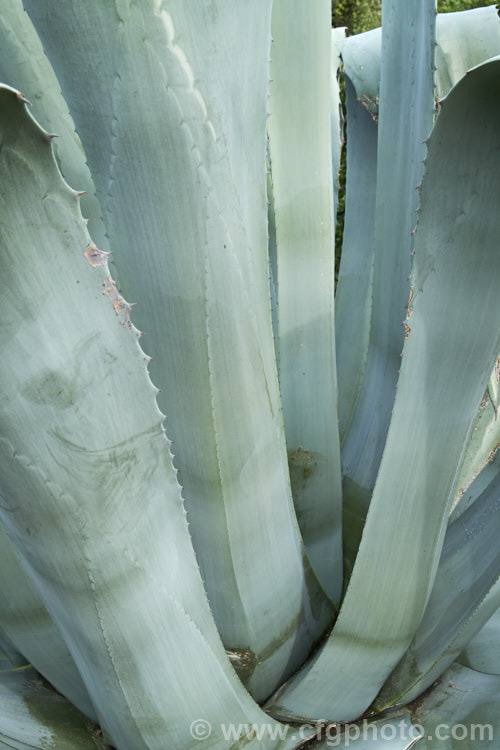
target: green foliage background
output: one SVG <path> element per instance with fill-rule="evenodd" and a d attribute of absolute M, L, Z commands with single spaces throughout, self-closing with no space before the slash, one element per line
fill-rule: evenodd
<path fill-rule="evenodd" d="M 333 3 L 332 14 L 332 26 L 346 26 L 349 35 L 363 32 L 381 25 L 381 0 L 341 0 Z M 461 11 L 491 5 L 491 0 L 438 0 L 437 6 L 440 13 Z"/>

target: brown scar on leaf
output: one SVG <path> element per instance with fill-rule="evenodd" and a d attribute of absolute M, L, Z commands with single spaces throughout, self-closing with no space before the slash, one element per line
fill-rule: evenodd
<path fill-rule="evenodd" d="M 122 326 L 130 328 L 132 325 L 130 318 L 130 312 L 132 305 L 126 302 L 117 290 L 116 285 L 111 276 L 107 276 L 103 282 L 103 294 L 109 297 L 112 301 L 114 309 L 119 318 L 119 321 Z"/>
<path fill-rule="evenodd" d="M 411 331 L 411 329 L 406 322 L 403 323 L 405 330 L 405 340 L 407 340 Z"/>
<path fill-rule="evenodd" d="M 378 123 L 379 105 L 379 99 L 378 95 L 373 98 L 364 93 L 358 100 L 367 110 L 374 121 Z"/>
<path fill-rule="evenodd" d="M 243 671 L 248 671 L 252 665 L 255 659 L 255 655 L 250 649 L 244 650 L 227 649 L 226 653 L 233 666 L 237 667 Z"/>
<path fill-rule="evenodd" d="M 410 291 L 409 300 L 406 306 L 407 312 L 406 318 L 409 319 L 413 311 L 413 307 L 412 306 L 414 297 L 414 293 L 413 288 L 410 288 Z"/>
<path fill-rule="evenodd" d="M 85 250 L 84 256 L 90 265 L 93 267 L 101 266 L 105 261 L 110 254 L 109 252 L 105 252 L 100 250 L 96 245 L 92 245 Z"/>

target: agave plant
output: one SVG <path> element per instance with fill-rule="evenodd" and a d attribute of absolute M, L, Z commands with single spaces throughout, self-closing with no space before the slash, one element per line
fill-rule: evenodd
<path fill-rule="evenodd" d="M 89 748 L 111 744 L 119 750 L 212 748 L 383 747 L 477 747 L 479 723 L 484 746 L 493 747 L 499 725 L 500 486 L 497 413 L 499 370 L 500 21 L 494 7 L 436 17 L 435 0 L 384 0 L 382 28 L 346 39 L 342 28 L 331 32 L 328 0 L 145 1 L 9 0 L 0 19 L 0 166 L 2 365 L 0 644 L 0 748 Z M 346 217 L 338 289 L 334 302 L 335 219 L 343 126 L 339 70 L 345 79 L 347 126 Z"/>

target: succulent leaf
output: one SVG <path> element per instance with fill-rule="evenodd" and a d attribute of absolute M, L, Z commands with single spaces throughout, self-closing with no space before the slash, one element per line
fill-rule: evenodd
<path fill-rule="evenodd" d="M 29 664 L 25 657 L 18 651 L 8 637 L 2 627 L 0 627 L 0 669 L 7 669 L 13 667 L 25 666 Z"/>
<path fill-rule="evenodd" d="M 498 301 L 498 240 L 500 226 L 496 203 L 500 188 L 500 174 L 492 154 L 500 154 L 500 57 L 471 70 L 446 98 L 430 140 L 415 247 L 413 311 L 409 323 L 412 329 L 405 343 L 400 378 L 390 429 L 359 552 L 338 620 L 324 648 L 303 675 L 299 673 L 269 707 L 280 716 L 320 716 L 347 721 L 364 711 L 411 641 L 424 612 L 433 585 L 460 466 L 480 402 L 500 346 L 500 334 L 490 315 Z"/>
<path fill-rule="evenodd" d="M 435 1 L 402 3 L 388 2 L 384 5 L 382 39 L 384 53 L 381 65 L 373 261 L 373 276 L 369 341 L 361 387 L 355 413 L 342 447 L 342 462 L 344 477 L 344 505 L 346 512 L 355 518 L 365 516 L 377 475 L 391 417 L 405 331 L 402 323 L 409 294 L 408 277 L 413 247 L 412 231 L 416 223 L 419 194 L 415 189 L 421 181 L 425 151 L 424 141 L 432 129 L 434 109 L 434 85 L 433 76 L 435 33 Z M 344 550 L 348 565 L 352 565 L 359 541 L 351 527 Z"/>
<path fill-rule="evenodd" d="M 65 180 L 76 189 L 84 192 L 80 203 L 83 216 L 88 220 L 88 229 L 94 241 L 103 252 L 109 249 L 100 207 L 95 194 L 95 188 L 85 158 L 80 140 L 75 132 L 75 126 L 61 92 L 58 80 L 43 50 L 39 37 L 23 7 L 22 0 L 10 0 L 2 8 L 0 20 L 0 37 L 2 41 L 0 49 L 0 80 L 22 92 L 31 103 L 33 114 L 47 131 L 56 135 L 53 146 L 56 158 Z"/>
<path fill-rule="evenodd" d="M 351 423 L 359 395 L 369 341 L 369 325 L 373 276 L 373 254 L 376 182 L 377 148 L 377 123 L 357 97 L 346 66 L 344 70 L 347 125 L 346 181 L 346 203 L 342 251 L 335 303 L 336 340 L 339 400 L 339 428 L 341 441 L 343 441 Z"/>
<path fill-rule="evenodd" d="M 292 11 L 289 0 L 274 0 L 272 16 L 272 44 L 269 130 L 277 245 L 279 358 L 280 382 L 292 491 L 299 524 L 309 557 L 322 584 L 335 603 L 339 604 L 342 587 L 341 470 L 337 418 L 336 370 L 334 340 L 334 233 L 333 214 L 330 79 L 331 35 L 329 29 L 330 5 L 329 0 L 319 0 L 313 4 L 305 0 L 294 0 Z M 335 146 L 338 158 L 339 142 Z"/>
<path fill-rule="evenodd" d="M 452 13 L 438 13 L 436 23 L 435 78 L 437 100 L 444 98 L 466 73 L 471 68 L 498 54 L 500 43 L 500 19 L 495 4 L 490 6 Z M 379 115 L 380 73 L 382 50 L 382 28 L 377 28 L 369 31 L 346 38 L 341 47 L 341 53 L 346 71 L 354 86 L 358 99 L 377 120 Z"/>
<path fill-rule="evenodd" d="M 39 750 L 104 750 L 106 746 L 89 721 L 67 700 L 43 683 L 33 667 L 29 666 L 25 669 L 0 671 L 0 748 L 14 748 L 18 750 L 31 750 L 35 748 Z"/>
<path fill-rule="evenodd" d="M 458 658 L 457 661 L 464 666 L 486 673 L 500 675 L 500 606 L 491 616 L 476 636 L 470 642 Z"/>
<path fill-rule="evenodd" d="M 498 359 L 493 370 L 487 389 L 481 402 L 469 442 L 459 478 L 454 502 L 454 506 L 460 503 L 461 499 L 468 491 L 471 484 L 476 478 L 494 458 L 500 447 L 500 422 L 497 405 L 498 395 L 498 383 L 497 379 L 499 372 Z"/>
<path fill-rule="evenodd" d="M 357 100 L 354 88 L 348 76 L 344 74 L 347 119 L 346 198 L 343 243 L 335 305 L 337 370 L 338 382 L 339 427 L 341 442 L 345 439 L 354 415 L 359 397 L 368 352 L 373 274 L 373 258 L 377 157 L 377 124 L 362 103 Z M 364 514 L 358 517 L 352 505 L 344 504 L 343 534 L 346 549 L 356 549 L 360 531 L 364 523 Z M 349 577 L 352 571 L 352 562 L 349 558 L 344 561 L 346 566 L 345 577 Z M 344 487 L 348 489 L 348 479 L 344 477 Z"/>
<path fill-rule="evenodd" d="M 468 641 L 476 635 L 500 603 L 500 552 L 497 541 L 500 536 L 500 473 L 497 466 L 496 477 L 472 505 L 447 527 L 443 548 L 431 594 L 422 620 L 408 649 L 384 685 L 374 705 L 377 711 L 396 703 L 407 703 L 422 693 L 433 683 L 437 676 L 452 663 Z"/>
<path fill-rule="evenodd" d="M 446 96 L 449 92 L 471 68 L 494 56 L 498 55 L 500 51 L 500 19 L 496 6 L 492 5 L 459 12 L 438 14 L 436 29 L 437 44 L 436 53 L 436 71 L 435 75 L 436 89 L 436 97 L 438 101 Z"/>
<path fill-rule="evenodd" d="M 271 325 L 268 277 L 265 144 L 271 2 L 265 1 L 258 15 L 251 6 L 239 1 L 237 15 L 230 3 L 219 1 L 202 9 L 189 3 L 155 1 L 152 9 L 141 4 L 88 2 L 68 4 L 25 2 L 57 73 L 88 157 L 104 214 L 122 293 L 137 304 L 131 319 L 146 334 L 144 348 L 153 359 L 150 369 L 153 381 L 162 389 L 157 402 L 164 413 L 185 498 L 193 541 L 214 615 L 227 650 L 246 653 L 248 668 L 240 674 L 254 695 L 261 700 L 301 663 L 331 623 L 333 613 L 305 555 L 292 505 Z M 242 112 L 241 122 L 232 112 Z M 64 40 L 57 31 L 65 28 Z"/>
<path fill-rule="evenodd" d="M 0 89 L 1 120 L 0 191 L 2 268 L 1 285 L 1 377 L 5 384 L 2 416 L 0 517 L 48 611 L 58 625 L 97 710 L 100 722 L 118 748 L 144 750 L 151 747 L 200 747 L 190 731 L 191 722 L 203 716 L 214 728 L 206 747 L 218 747 L 223 740 L 221 724 L 268 721 L 237 678 L 222 647 L 203 588 L 189 534 L 179 486 L 146 367 L 147 358 L 138 345 L 139 333 L 129 321 L 129 306 L 115 288 L 105 257 L 91 242 L 80 213 L 77 194 L 62 181 L 51 152 L 49 137 L 26 112 L 21 95 L 7 87 Z M 279 742 L 265 739 L 264 746 L 273 749 Z M 248 745 L 263 748 L 257 738 Z"/>
<path fill-rule="evenodd" d="M 355 750 L 409 750 L 417 745 L 421 736 L 420 732 L 412 723 L 410 712 L 406 710 L 379 720 L 367 720 L 337 727 L 333 725 L 325 728 L 325 737 L 312 747 L 316 750 L 326 750 L 331 747 L 346 748 L 355 748 Z"/>
<path fill-rule="evenodd" d="M 444 673 L 435 688 L 413 704 L 412 719 L 415 726 L 422 727 L 423 738 L 417 745 L 417 750 L 475 750 L 479 747 L 494 748 L 500 731 L 500 676 L 483 674 L 456 664 Z"/>
<path fill-rule="evenodd" d="M 10 642 L 54 687 L 74 704 L 78 709 L 91 718 L 96 719 L 96 712 L 61 634 L 48 613 L 37 591 L 30 581 L 18 558 L 1 522 L 0 524 L 0 629 Z M 20 665 L 16 658 L 15 665 Z"/>
<path fill-rule="evenodd" d="M 336 312 L 337 356 L 339 368 L 339 413 L 342 444 L 353 423 L 352 418 L 367 365 L 366 346 L 370 328 L 374 323 L 372 316 L 372 291 L 366 291 L 367 284 L 371 284 L 370 276 L 372 259 L 372 243 L 364 238 L 364 275 L 360 270 L 360 263 L 356 264 L 357 276 L 347 276 L 345 269 L 351 267 L 350 257 L 357 254 L 359 245 L 352 246 L 349 232 L 345 237 L 337 295 Z M 436 98 L 441 99 L 469 68 L 500 52 L 500 22 L 495 6 L 456 13 L 438 14 L 436 30 Z M 350 447 L 362 444 L 366 433 L 362 405 L 358 413 L 359 440 L 351 438 L 343 448 L 344 479 L 343 484 L 345 499 L 344 505 L 345 555 L 346 574 L 350 571 L 360 539 L 379 459 L 375 461 L 371 472 L 358 468 L 363 459 L 350 461 Z M 346 72 L 353 84 L 359 101 L 377 121 L 379 115 L 380 73 L 382 38 L 381 28 L 347 38 L 342 46 L 342 55 Z M 493 446 L 496 424 L 482 414 L 477 432 L 487 431 L 491 440 L 486 437 L 483 442 L 484 452 L 476 457 L 478 435 L 469 449 L 471 468 L 467 470 L 468 458 L 464 467 L 464 474 L 456 492 L 465 489 L 479 469 L 484 466 L 485 458 Z M 364 455 L 380 456 L 384 441 L 383 430 L 380 435 Z M 361 172 L 367 182 L 365 189 L 375 191 L 369 167 Z M 376 367 L 371 362 L 367 382 L 375 378 L 379 360 Z M 360 223 L 364 226 L 365 218 L 360 211 L 357 215 L 364 217 Z M 354 473 L 348 468 L 354 463 Z M 346 342 L 354 342 L 351 348 Z M 405 317 L 402 309 L 399 316 Z M 416 177 L 414 186 L 420 181 Z"/>

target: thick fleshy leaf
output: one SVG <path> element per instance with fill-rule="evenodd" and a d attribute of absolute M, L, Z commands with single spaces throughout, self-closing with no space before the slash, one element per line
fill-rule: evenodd
<path fill-rule="evenodd" d="M 81 200 L 82 215 L 88 220 L 88 229 L 93 239 L 104 252 L 109 250 L 108 244 L 99 204 L 95 195 L 95 189 L 74 124 L 60 90 L 60 86 L 51 65 L 44 53 L 39 37 L 23 7 L 22 0 L 11 0 L 3 5 L 0 20 L 0 80 L 22 92 L 32 104 L 34 116 L 48 132 L 58 134 L 54 146 L 55 155 L 62 173 L 67 182 L 76 189 L 85 192 Z"/>
<path fill-rule="evenodd" d="M 328 726 L 323 730 L 324 738 L 312 747 L 316 750 L 325 750 L 332 747 L 341 748 L 355 748 L 355 750 L 409 750 L 417 744 L 421 735 L 417 728 L 413 726 L 410 711 L 403 711 L 376 721 L 366 719 L 362 722 L 338 726 L 334 725 Z"/>
<path fill-rule="evenodd" d="M 456 13 L 438 14 L 436 32 L 436 98 L 444 97 L 470 67 L 500 53 L 500 23 L 495 6 Z M 357 397 L 360 382 L 368 365 L 370 374 L 367 383 L 375 380 L 380 363 L 379 359 L 368 364 L 364 349 L 370 326 L 376 324 L 376 319 L 371 317 L 371 294 L 361 285 L 360 289 L 355 288 L 352 294 L 353 301 L 342 299 L 342 307 L 337 301 L 337 341 L 338 350 L 341 442 L 352 424 L 353 398 Z M 376 459 L 372 470 L 368 472 L 364 460 L 351 459 L 350 450 L 366 440 L 366 425 L 371 418 L 372 404 L 366 404 L 368 418 L 364 419 L 362 410 L 358 412 L 359 439 L 353 439 L 345 445 L 343 452 L 344 478 L 344 499 L 345 564 L 348 575 L 361 536 L 364 520 L 385 438 L 384 429 L 374 442 L 370 453 L 369 445 L 364 448 L 364 458 L 371 455 Z M 375 29 L 370 32 L 347 38 L 342 47 L 344 64 L 355 88 L 358 99 L 376 119 L 379 114 L 379 94 L 381 47 L 381 29 Z M 469 472 L 464 466 L 467 475 L 456 491 L 462 490 L 485 462 L 482 455 Z M 345 357 L 342 346 L 344 328 L 349 332 L 354 344 Z M 345 319 L 356 322 L 356 329 L 352 332 L 349 325 L 345 325 Z M 377 389 L 371 394 L 377 404 L 380 400 L 380 393 Z M 403 319 L 405 313 L 401 306 L 400 314 L 393 321 Z M 351 365 L 346 375 L 341 363 Z M 342 257 L 348 257 L 349 247 L 347 243 Z M 470 455 L 474 457 L 476 445 L 470 447 Z M 407 291 L 405 274 L 400 277 Z M 372 258 L 367 247 L 367 263 Z M 483 417 L 481 423 L 482 429 L 487 425 Z M 339 281 L 339 295 L 344 292 Z M 390 410 L 390 393 L 387 397 Z M 348 399 L 342 398 L 347 393 Z"/>
<path fill-rule="evenodd" d="M 471 642 L 466 647 L 457 660 L 460 664 L 478 671 L 493 674 L 500 675 L 500 607 L 499 607 Z"/>
<path fill-rule="evenodd" d="M 374 704 L 375 710 L 381 710 L 395 703 L 407 703 L 422 693 L 432 684 L 438 675 L 452 663 L 468 641 L 472 639 L 500 604 L 500 551 L 498 544 L 500 533 L 500 471 L 496 478 L 472 505 L 459 518 L 448 525 L 435 581 L 424 616 L 408 649 L 384 685 Z"/>
<path fill-rule="evenodd" d="M 495 413 L 495 416 L 498 417 L 498 412 L 500 392 L 500 355 L 499 355 L 492 373 L 488 386 L 488 394 Z"/>
<path fill-rule="evenodd" d="M 446 96 L 453 86 L 457 84 L 469 69 L 500 53 L 500 20 L 496 6 L 493 4 L 489 6 L 460 12 L 439 14 L 437 19 L 436 34 L 437 38 L 435 79 L 436 85 L 436 98 L 440 99 Z"/>
<path fill-rule="evenodd" d="M 343 441 L 351 423 L 359 396 L 368 349 L 373 271 L 373 257 L 377 156 L 377 124 L 364 105 L 358 101 L 354 87 L 349 77 L 350 69 L 344 58 L 345 93 L 347 124 L 346 182 L 346 202 L 342 251 L 335 303 L 336 347 L 338 378 L 339 437 Z M 348 519 L 343 534 L 349 534 L 351 524 Z"/>
<path fill-rule="evenodd" d="M 19 667 L 28 665 L 29 663 L 23 655 L 18 651 L 1 626 L 0 627 L 0 669 L 7 669 L 13 667 Z"/>
<path fill-rule="evenodd" d="M 500 346 L 500 330 L 491 321 L 497 315 L 500 266 L 497 262 L 500 216 L 497 210 L 497 197 L 500 192 L 500 128 L 500 57 L 471 71 L 446 98 L 429 143 L 418 230 L 416 234 L 412 311 L 391 425 L 358 556 L 338 620 L 324 648 L 302 679 L 300 673 L 270 705 L 275 714 L 326 717 L 339 721 L 354 718 L 365 709 L 408 646 L 423 615 L 437 569 L 459 468 L 478 408 Z"/>
<path fill-rule="evenodd" d="M 347 120 L 347 155 L 346 202 L 343 243 L 335 306 L 338 383 L 339 428 L 341 441 L 345 438 L 351 424 L 358 401 L 368 352 L 373 274 L 374 225 L 375 211 L 377 151 L 377 124 L 362 103 L 357 100 L 354 88 L 346 75 L 345 85 Z M 343 537 L 345 550 L 356 549 L 359 539 L 359 534 L 365 520 L 363 512 L 358 518 L 356 508 L 351 504 L 345 503 L 343 509 Z M 349 555 L 344 560 L 346 581 L 351 576 L 353 555 Z M 344 477 L 344 488 L 348 488 L 348 479 Z"/>
<path fill-rule="evenodd" d="M 280 382 L 292 491 L 298 520 L 311 562 L 326 591 L 338 606 L 342 588 L 342 509 L 340 455 L 337 421 L 336 371 L 334 339 L 334 235 L 330 88 L 331 32 L 330 27 L 331 9 L 329 0 L 318 0 L 313 5 L 307 0 L 274 0 L 272 16 L 272 45 L 269 130 L 277 245 L 279 358 Z"/>
<path fill-rule="evenodd" d="M 493 371 L 479 409 L 475 424 L 473 428 L 458 481 L 454 505 L 456 505 L 468 490 L 472 482 L 494 457 L 500 446 L 500 420 L 498 416 L 498 411 L 495 399 L 495 389 L 498 385 L 496 381 L 497 373 L 497 364 Z"/>
<path fill-rule="evenodd" d="M 354 416 L 342 447 L 343 486 L 345 511 L 354 519 L 365 516 L 376 479 L 391 417 L 405 331 L 403 324 L 409 293 L 408 277 L 413 246 L 412 232 L 417 218 L 418 195 L 416 188 L 421 180 L 426 139 L 432 129 L 434 109 L 434 85 L 433 80 L 435 21 L 435 0 L 415 0 L 407 3 L 388 2 L 384 5 L 382 37 L 383 54 L 381 67 L 373 261 L 373 278 L 371 298 L 369 340 L 362 382 Z M 344 552 L 348 565 L 353 565 L 363 525 L 353 525 L 347 537 Z"/>
<path fill-rule="evenodd" d="M 482 470 L 465 492 L 461 493 L 457 500 L 456 496 L 454 500 L 453 510 L 450 516 L 450 523 L 454 521 L 466 511 L 487 489 L 491 484 L 498 481 L 498 475 L 500 471 L 500 451 L 497 451 L 491 459 Z"/>
<path fill-rule="evenodd" d="M 357 153 L 363 148 L 362 169 L 357 166 L 347 170 L 347 211 L 336 304 L 336 338 L 339 379 L 339 419 L 341 443 L 350 427 L 364 371 L 371 316 L 371 299 L 373 236 L 373 216 L 370 210 L 375 193 L 375 178 L 373 174 L 376 155 L 368 155 L 369 135 L 364 132 L 362 142 L 359 146 L 356 132 L 349 133 L 361 116 L 355 113 L 352 95 L 347 98 L 348 115 L 348 162 L 353 163 Z M 495 6 L 462 12 L 438 14 L 436 30 L 436 95 L 443 98 L 470 68 L 499 53 L 500 49 L 500 22 Z M 376 137 L 376 123 L 379 112 L 381 41 L 381 28 L 346 38 L 341 47 L 345 72 L 352 83 L 359 103 L 372 115 L 372 142 Z M 355 537 L 352 542 L 346 539 L 346 549 L 355 548 L 364 520 L 364 510 L 345 504 L 344 535 L 349 536 L 351 529 Z M 357 177 L 358 190 L 349 187 L 349 172 Z M 353 230 L 356 234 L 352 242 L 349 215 L 354 215 Z M 344 478 L 346 489 L 349 495 L 349 478 Z M 349 146 L 356 138 L 356 149 Z M 364 131 L 370 127 L 367 117 Z M 352 493 L 360 490 L 353 486 Z M 356 208 L 350 211 L 356 200 Z"/>
<path fill-rule="evenodd" d="M 412 720 L 415 726 L 422 732 L 423 738 L 417 743 L 416 750 L 477 750 L 481 748 L 493 750 L 498 747 L 498 736 L 500 736 L 500 676 L 483 674 L 459 665 L 454 665 L 444 673 L 434 689 L 413 705 Z"/>
<path fill-rule="evenodd" d="M 277 257 L 276 230 L 274 200 L 272 181 L 271 164 L 270 154 L 268 149 L 267 158 L 268 173 L 267 179 L 268 217 L 268 241 L 269 263 L 269 280 L 271 303 L 272 324 L 276 361 L 279 362 L 279 342 L 278 321 L 279 317 L 277 288 L 278 280 Z"/>
<path fill-rule="evenodd" d="M 291 498 L 269 305 L 265 147 L 271 1 L 265 0 L 258 14 L 252 5 L 240 0 L 236 5 L 219 0 L 210 5 L 158 0 L 147 3 L 63 3 L 26 0 L 26 5 L 57 74 L 88 157 L 124 295 L 137 304 L 131 319 L 146 335 L 143 346 L 152 357 L 151 377 L 162 390 L 157 403 L 166 414 L 194 543 L 209 598 L 222 638 L 253 695 L 263 698 L 301 663 L 332 621 L 331 608 L 310 567 L 302 545 Z"/>
<path fill-rule="evenodd" d="M 118 292 L 107 267 L 106 257 L 92 244 L 79 210 L 77 195 L 63 182 L 56 168 L 47 134 L 31 119 L 16 91 L 4 87 L 1 91 L 0 211 L 1 215 L 1 379 L 4 384 L 1 417 L 0 463 L 1 489 L 0 516 L 21 560 L 64 638 L 98 713 L 99 721 L 119 750 L 173 747 L 200 747 L 189 726 L 201 717 L 213 725 L 206 748 L 221 747 L 223 724 L 268 721 L 240 683 L 226 656 L 212 618 L 190 540 L 179 487 L 145 364 L 147 359 L 138 344 L 139 332 L 129 322 L 130 307 Z M 276 748 L 276 740 L 255 741 L 249 747 Z"/>
<path fill-rule="evenodd" d="M 349 189 L 349 164 L 348 171 L 346 225 L 337 292 L 336 309 L 337 358 L 339 377 L 339 419 L 341 443 L 350 427 L 364 372 L 371 315 L 371 300 L 373 233 L 370 195 L 375 195 L 375 179 L 372 174 L 376 156 L 367 157 L 369 138 L 365 132 L 363 140 L 364 150 L 362 168 L 352 169 L 361 185 L 357 192 Z M 500 50 L 500 21 L 495 6 L 462 12 L 438 14 L 436 30 L 436 97 L 443 98 L 470 68 L 497 54 Z M 371 127 L 376 138 L 376 122 L 379 112 L 380 65 L 381 53 L 381 28 L 347 38 L 341 46 L 344 68 L 354 87 L 358 101 L 371 113 L 373 120 Z M 365 513 L 363 508 L 345 503 L 344 532 L 347 550 L 355 550 L 363 526 Z M 348 133 L 351 124 L 359 118 L 348 98 Z M 348 159 L 354 160 L 361 146 L 354 151 L 349 145 L 357 134 L 353 133 L 348 136 Z M 351 242 L 349 212 L 355 216 L 352 229 L 361 235 Z M 362 491 L 354 486 L 349 491 L 349 477 L 344 477 L 347 495 Z M 355 211 L 349 211 L 359 193 L 361 200 Z M 483 429 L 486 425 L 483 416 L 480 425 Z M 365 131 L 369 128 L 369 121 L 366 117 Z M 473 469 L 468 475 L 468 482 L 474 474 Z M 465 478 L 458 488 L 464 489 Z M 475 444 L 469 452 L 474 455 Z"/>
<path fill-rule="evenodd" d="M 14 748 L 18 750 L 69 750 L 95 750 L 99 748 L 103 750 L 107 747 L 96 727 L 67 700 L 43 683 L 33 667 L 18 670 L 0 671 L 0 747 Z"/>
<path fill-rule="evenodd" d="M 64 695 L 85 714 L 95 719 L 96 715 L 93 705 L 60 632 L 49 615 L 38 593 L 28 578 L 0 521 L 0 627 L 11 643 L 56 689 Z"/>
<path fill-rule="evenodd" d="M 381 48 L 382 40 L 381 27 L 366 32 L 347 37 L 340 47 L 341 54 L 345 70 L 353 86 L 359 101 L 368 111 L 374 119 L 378 120 L 379 108 Z"/>
<path fill-rule="evenodd" d="M 500 19 L 495 4 L 490 6 L 452 13 L 437 14 L 436 29 L 435 73 L 436 95 L 438 99 L 445 97 L 467 72 L 471 68 L 498 54 L 500 43 Z M 381 27 L 346 38 L 340 48 L 345 67 L 354 86 L 359 100 L 377 120 L 379 112 L 380 80 L 380 67 L 382 43 Z"/>

